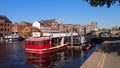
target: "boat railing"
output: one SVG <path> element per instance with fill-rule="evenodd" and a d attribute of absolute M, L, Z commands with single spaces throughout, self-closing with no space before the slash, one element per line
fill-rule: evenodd
<path fill-rule="evenodd" d="M 62 37 L 71 36 L 71 33 L 43 33 L 43 36 L 50 36 L 55 38 L 56 37 Z M 79 34 L 77 33 L 73 33 L 73 36 L 77 36 Z"/>

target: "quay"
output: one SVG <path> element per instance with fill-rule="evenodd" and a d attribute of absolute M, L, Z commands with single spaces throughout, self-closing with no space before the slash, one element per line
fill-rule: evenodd
<path fill-rule="evenodd" d="M 117 41 L 107 41 L 103 42 L 99 48 L 84 62 L 80 68 L 120 68 L 120 60 L 119 62 L 120 58 L 120 41 L 116 40 Z"/>

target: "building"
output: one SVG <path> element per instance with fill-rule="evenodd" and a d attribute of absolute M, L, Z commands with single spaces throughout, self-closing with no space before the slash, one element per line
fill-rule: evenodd
<path fill-rule="evenodd" d="M 81 30 L 81 25 L 77 24 L 76 25 L 70 24 L 59 24 L 59 31 L 62 32 L 72 32 L 70 31 L 76 32 L 80 32 Z"/>
<path fill-rule="evenodd" d="M 12 32 L 12 23 L 6 16 L 0 15 L 0 36 L 10 35 Z"/>
<path fill-rule="evenodd" d="M 93 21 L 95 22 L 91 22 L 91 30 L 93 30 L 98 31 L 99 29 L 98 30 L 98 26 L 97 22 Z"/>
<path fill-rule="evenodd" d="M 74 31 L 74 26 L 71 24 L 64 24 L 67 25 L 68 28 L 67 29 L 68 32 Z"/>
<path fill-rule="evenodd" d="M 86 28 L 86 32 L 90 32 L 91 30 L 91 25 L 89 24 L 85 25 L 83 25 L 81 29 L 82 29 L 82 33 Z"/>
<path fill-rule="evenodd" d="M 67 32 L 67 27 L 68 29 L 67 25 L 65 25 L 61 23 L 60 25 L 59 23 L 59 32 Z"/>
<path fill-rule="evenodd" d="M 81 25 L 79 24 L 75 24 L 77 25 L 74 25 L 73 31 L 77 32 L 81 32 Z"/>
<path fill-rule="evenodd" d="M 97 22 L 91 22 L 91 24 L 85 25 L 83 25 L 81 29 L 82 29 L 83 32 L 84 30 L 84 28 L 86 28 L 86 32 L 94 31 L 98 31 L 99 29 L 98 30 L 98 26 Z"/>
<path fill-rule="evenodd" d="M 97 22 L 93 21 L 95 22 L 91 22 L 90 24 L 80 26 L 82 25 L 78 24 L 74 24 L 76 25 L 70 24 L 61 24 L 63 23 L 59 24 L 59 32 L 71 32 L 71 31 L 80 33 L 84 33 L 85 28 L 87 33 L 88 33 L 92 31 L 98 31 L 98 26 Z"/>
<path fill-rule="evenodd" d="M 26 35 L 27 35 L 28 32 L 31 32 L 31 26 L 33 25 L 27 22 L 23 21 L 19 23 L 16 23 L 12 24 L 12 33 L 15 33 L 21 35 L 21 36 Z"/>
<path fill-rule="evenodd" d="M 18 28 L 20 28 L 18 23 L 14 23 L 13 25 L 12 23 L 12 33 L 16 33 L 20 32 L 20 29 Z"/>
<path fill-rule="evenodd" d="M 53 20 L 43 20 L 39 21 L 40 25 L 40 30 L 43 32 L 59 32 L 58 23 L 55 19 L 51 19 Z"/>

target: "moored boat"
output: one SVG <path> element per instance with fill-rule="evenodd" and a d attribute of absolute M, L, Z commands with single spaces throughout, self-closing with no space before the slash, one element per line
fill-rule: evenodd
<path fill-rule="evenodd" d="M 5 42 L 5 39 L 4 38 L 0 38 L 0 42 Z"/>
<path fill-rule="evenodd" d="M 7 35 L 3 38 L 7 41 L 16 40 L 20 41 L 25 39 L 21 36 L 17 34 L 12 34 L 11 35 Z"/>
<path fill-rule="evenodd" d="M 26 52 L 30 53 L 41 54 L 53 53 L 61 51 L 67 49 L 67 42 L 65 45 L 64 41 L 64 37 L 60 37 L 58 36 L 59 37 L 59 41 L 57 43 L 53 41 L 55 40 L 52 39 L 57 38 L 57 36 L 53 36 L 54 35 L 56 34 L 52 34 L 52 36 L 42 36 L 42 34 L 40 37 L 40 32 L 33 32 L 32 36 L 33 34 L 33 36 L 25 40 L 26 44 L 25 42 L 26 46 Z"/>

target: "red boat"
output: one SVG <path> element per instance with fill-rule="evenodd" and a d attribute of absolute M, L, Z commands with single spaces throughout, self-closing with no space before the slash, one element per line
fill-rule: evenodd
<path fill-rule="evenodd" d="M 64 44 L 64 37 L 55 37 L 54 39 L 54 36 L 50 37 L 52 36 L 40 36 L 40 32 L 34 32 L 33 35 L 33 37 L 31 37 L 25 40 L 26 44 L 26 52 L 30 53 L 41 54 L 53 53 L 58 52 L 62 50 L 66 50 L 67 48 L 67 44 Z M 59 41 L 57 42 L 58 43 L 54 42 L 55 38 L 59 38 Z M 53 35 L 55 34 L 51 34 Z"/>

